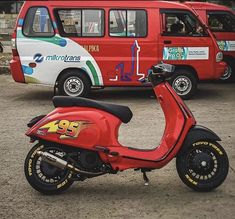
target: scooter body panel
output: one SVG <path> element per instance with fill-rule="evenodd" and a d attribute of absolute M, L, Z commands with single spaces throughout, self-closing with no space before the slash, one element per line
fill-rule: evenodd
<path fill-rule="evenodd" d="M 143 150 L 127 147 L 120 146 L 119 148 L 115 148 L 109 147 L 110 151 L 114 151 L 119 153 L 119 157 L 115 159 L 111 158 L 110 162 L 113 168 L 116 169 L 123 170 L 131 168 L 145 168 L 154 169 L 163 167 L 175 157 L 180 149 L 189 131 L 196 123 L 195 119 L 190 111 L 178 95 L 174 95 L 174 92 L 169 84 L 165 83 L 157 86 L 154 90 L 156 95 L 165 115 L 166 123 L 165 130 L 161 141 L 159 146 L 152 150 Z"/>
<path fill-rule="evenodd" d="M 64 108 L 57 108 L 32 127 L 26 134 L 26 135 L 31 137 L 49 142 L 53 142 L 64 145 L 91 150 L 96 150 L 95 147 L 96 145 L 105 146 L 110 145 L 115 146 L 118 144 L 116 140 L 117 138 L 116 133 L 117 133 L 116 129 L 120 126 L 121 123 L 119 119 L 112 115 L 103 111 L 97 109 L 84 107 L 66 107 Z"/>
<path fill-rule="evenodd" d="M 179 150 L 190 128 L 196 124 L 196 123 L 191 113 L 184 104 L 182 100 L 176 95 L 168 83 L 167 82 L 159 85 L 154 88 L 155 93 L 162 108 L 166 119 L 166 124 L 164 133 L 160 143 L 154 150 L 141 150 L 123 146 L 118 141 L 118 133 L 121 122 L 118 118 L 111 114 L 104 111 L 93 108 L 85 107 L 70 107 L 58 108 L 46 116 L 29 130 L 26 135 L 43 140 L 84 149 L 98 151 L 103 162 L 108 163 L 116 170 L 123 170 L 131 168 L 160 168 L 174 158 Z M 97 149 L 97 147 L 106 149 L 106 152 Z"/>

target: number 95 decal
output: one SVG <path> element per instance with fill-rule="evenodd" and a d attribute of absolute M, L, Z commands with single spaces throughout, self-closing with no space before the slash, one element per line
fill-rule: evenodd
<path fill-rule="evenodd" d="M 61 135 L 62 138 L 63 135 L 68 137 L 72 137 L 74 138 L 78 136 L 80 128 L 80 126 L 79 122 L 70 122 L 67 120 L 61 120 L 58 125 L 57 133 Z"/>
<path fill-rule="evenodd" d="M 89 122 L 83 121 L 77 121 L 59 120 L 55 120 L 57 121 L 53 121 L 41 127 L 39 130 L 43 130 L 47 129 L 47 133 L 56 133 L 60 135 L 60 139 L 71 138 L 77 138 L 81 130 L 85 128 Z"/>

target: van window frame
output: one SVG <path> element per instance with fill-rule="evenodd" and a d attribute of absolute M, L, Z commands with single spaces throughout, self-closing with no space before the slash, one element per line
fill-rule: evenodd
<path fill-rule="evenodd" d="M 149 33 L 148 24 L 148 11 L 145 9 L 140 8 L 136 9 L 130 8 L 132 9 L 126 8 L 110 8 L 108 12 L 108 33 L 109 37 L 113 38 L 126 39 L 130 39 L 128 38 L 132 39 L 132 38 L 136 39 L 140 38 L 144 39 L 142 38 L 147 38 Z M 125 35 L 127 36 L 112 36 L 110 32 L 110 12 L 113 11 L 118 11 L 118 10 L 122 11 L 126 11 L 126 15 L 128 14 L 128 11 L 145 11 L 146 17 L 146 35 L 144 36 L 139 37 L 129 36 Z M 126 16 L 126 26 L 126 28 L 128 24 L 128 20 Z"/>
<path fill-rule="evenodd" d="M 33 6 L 29 7 L 24 17 L 24 22 L 22 28 L 22 32 L 23 36 L 30 38 L 51 38 L 55 37 L 56 33 L 54 25 L 51 14 L 50 15 L 50 11 L 48 7 L 47 6 L 43 6 L 39 5 L 37 6 Z M 36 36 L 34 35 L 27 35 L 24 33 L 24 29 L 26 21 L 27 16 L 30 10 L 34 8 L 38 8 L 36 9 L 42 8 L 46 8 L 47 11 L 50 19 L 51 24 L 53 31 L 53 35 L 40 35 L 40 34 Z M 39 32 L 34 32 L 37 33 L 41 33 Z"/>
<path fill-rule="evenodd" d="M 192 38 L 199 37 L 210 37 L 210 35 L 207 28 L 206 27 L 196 15 L 192 12 L 188 10 L 180 9 L 160 9 L 160 13 L 159 13 L 161 17 L 160 21 L 161 23 L 161 32 L 160 30 L 161 36 L 176 37 L 194 37 Z M 179 33 L 180 34 L 174 33 L 174 35 L 170 33 L 163 33 L 163 14 L 168 14 L 166 13 L 170 14 L 177 13 L 187 14 L 192 17 L 197 21 L 198 21 L 201 26 L 202 26 L 205 33 L 205 35 L 201 36 L 200 35 L 196 36 L 183 34 Z"/>
<path fill-rule="evenodd" d="M 53 11 L 55 19 L 60 36 L 65 37 L 82 38 L 104 38 L 106 34 L 106 14 L 104 9 L 102 8 L 88 8 L 68 7 L 69 8 L 65 7 L 61 8 L 54 8 Z M 98 10 L 103 11 L 103 23 L 102 21 L 103 27 L 103 32 L 102 36 L 84 36 L 82 35 L 83 29 L 83 10 Z M 61 21 L 59 15 L 58 11 L 60 10 L 80 10 L 81 12 L 81 36 L 76 35 L 73 33 L 67 33 L 65 32 Z"/>
<path fill-rule="evenodd" d="M 229 11 L 223 10 L 206 10 L 206 14 L 208 22 L 208 26 L 211 32 L 214 33 L 235 33 L 235 31 L 228 31 L 220 30 L 222 31 L 217 30 L 217 31 L 212 30 L 210 26 L 209 25 L 209 20 L 208 15 L 212 14 L 211 15 L 215 14 L 216 15 L 229 14 L 229 15 L 234 17 L 235 19 L 235 13 L 234 15 L 231 11 L 227 10 Z"/>

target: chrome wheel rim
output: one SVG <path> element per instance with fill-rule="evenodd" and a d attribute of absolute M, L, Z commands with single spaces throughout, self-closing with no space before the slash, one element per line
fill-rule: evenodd
<path fill-rule="evenodd" d="M 178 76 L 173 82 L 172 86 L 174 90 L 175 90 L 178 95 L 183 96 L 189 94 L 189 92 L 190 92 L 192 88 L 192 84 L 191 80 L 187 77 L 183 76 Z"/>
<path fill-rule="evenodd" d="M 226 80 L 230 78 L 232 74 L 232 70 L 231 66 L 228 65 L 226 68 L 225 72 L 221 78 L 219 79 L 223 80 Z"/>
<path fill-rule="evenodd" d="M 84 89 L 84 85 L 81 79 L 77 77 L 69 77 L 64 83 L 64 89 L 65 93 L 69 96 L 75 96 L 73 97 L 81 95 Z"/>

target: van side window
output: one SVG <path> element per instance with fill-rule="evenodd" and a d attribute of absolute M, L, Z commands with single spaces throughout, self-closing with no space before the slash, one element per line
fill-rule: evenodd
<path fill-rule="evenodd" d="M 162 25 L 162 33 L 163 35 L 174 36 L 192 36 L 190 37 L 206 36 L 208 35 L 204 29 L 204 28 L 200 22 L 189 12 L 179 11 L 161 11 L 163 24 Z"/>
<path fill-rule="evenodd" d="M 104 35 L 104 11 L 102 10 L 83 10 L 82 27 L 82 36 L 98 36 L 100 37 Z"/>
<path fill-rule="evenodd" d="M 43 7 L 33 7 L 32 9 L 31 7 L 27 13 L 23 28 L 23 31 L 24 35 L 31 37 L 50 37 L 54 36 L 54 31 L 50 17 L 47 8 Z"/>
<path fill-rule="evenodd" d="M 63 27 L 63 32 L 66 34 L 73 34 L 79 36 L 81 36 L 81 12 L 82 14 L 81 10 L 59 10 L 58 12 L 61 23 Z"/>
<path fill-rule="evenodd" d="M 147 14 L 145 10 L 112 10 L 110 11 L 109 20 L 109 32 L 110 36 L 115 37 L 146 37 L 147 35 Z"/>
<path fill-rule="evenodd" d="M 218 12 L 214 12 L 215 11 L 211 12 L 207 12 L 208 19 L 208 23 L 210 28 L 212 32 L 235 32 L 235 15 L 232 14 L 228 12 L 222 12 L 224 11 Z"/>
<path fill-rule="evenodd" d="M 86 9 L 81 10 L 81 9 L 61 9 L 57 11 L 57 18 L 59 25 L 58 24 L 62 36 L 83 37 L 100 37 L 104 36 L 104 11 L 102 10 L 98 10 L 94 9 L 90 10 Z"/>

